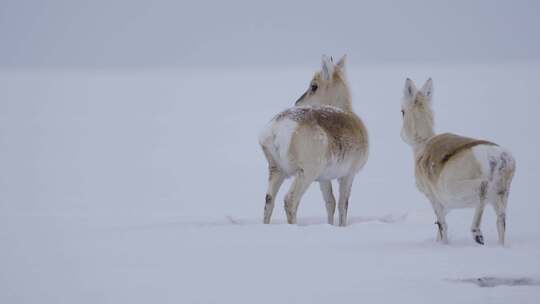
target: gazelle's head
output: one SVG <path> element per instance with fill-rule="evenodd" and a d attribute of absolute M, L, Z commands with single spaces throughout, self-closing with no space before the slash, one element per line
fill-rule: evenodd
<path fill-rule="evenodd" d="M 316 73 L 311 81 L 308 90 L 295 102 L 295 106 L 330 105 L 335 106 L 348 111 L 352 110 L 350 91 L 347 82 L 345 71 L 346 55 L 344 55 L 335 65 L 332 59 L 326 56 L 322 56 L 322 64 L 321 71 Z"/>
<path fill-rule="evenodd" d="M 434 114 L 432 108 L 433 85 L 430 77 L 419 91 L 411 79 L 407 78 L 405 82 L 404 94 L 401 111 L 403 118 L 403 124 L 401 132 L 401 137 L 405 142 L 414 147 L 415 146 L 423 143 L 434 135 Z"/>

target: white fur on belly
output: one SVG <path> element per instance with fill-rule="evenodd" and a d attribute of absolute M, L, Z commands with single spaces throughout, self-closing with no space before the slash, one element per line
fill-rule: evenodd
<path fill-rule="evenodd" d="M 351 169 L 353 162 L 350 157 L 346 157 L 340 161 L 334 160 L 329 163 L 329 164 L 321 174 L 317 180 L 330 180 L 350 175 L 352 170 Z"/>

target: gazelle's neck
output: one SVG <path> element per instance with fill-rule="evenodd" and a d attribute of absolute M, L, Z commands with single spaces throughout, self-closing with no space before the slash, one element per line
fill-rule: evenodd
<path fill-rule="evenodd" d="M 352 112 L 353 111 L 350 96 L 347 97 L 349 98 L 341 99 L 336 99 L 332 104 L 332 106 L 334 106 L 348 112 Z"/>
<path fill-rule="evenodd" d="M 430 139 L 436 135 L 434 131 L 431 128 L 429 131 L 425 132 L 423 136 L 415 136 L 413 143 L 411 145 L 412 148 L 416 159 L 423 151 L 427 143 Z"/>
<path fill-rule="evenodd" d="M 344 81 L 343 83 L 335 93 L 331 99 L 329 105 L 331 105 L 341 109 L 345 111 L 351 112 L 353 111 L 352 106 L 352 99 L 350 90 L 346 82 Z"/>
<path fill-rule="evenodd" d="M 415 143 L 415 144 L 411 146 L 415 157 L 415 159 L 423 152 L 427 142 L 427 139 L 426 141 L 419 143 Z"/>
<path fill-rule="evenodd" d="M 407 121 L 409 133 L 409 143 L 412 147 L 416 155 L 424 148 L 426 143 L 435 135 L 434 124 L 434 117 L 433 113 L 430 109 L 426 108 L 420 108 L 415 110 L 412 114 Z"/>

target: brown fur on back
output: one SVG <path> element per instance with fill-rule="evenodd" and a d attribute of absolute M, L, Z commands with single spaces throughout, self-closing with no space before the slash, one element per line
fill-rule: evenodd
<path fill-rule="evenodd" d="M 316 106 L 312 107 L 297 107 L 289 109 L 281 113 L 276 117 L 276 121 L 285 118 L 290 119 L 302 125 L 306 125 L 314 127 L 319 127 L 327 134 L 329 141 L 329 154 L 338 159 L 342 159 L 347 153 L 356 149 L 363 151 L 367 151 L 368 140 L 368 136 L 366 128 L 360 118 L 352 112 L 342 110 L 334 107 L 324 106 Z"/>
<path fill-rule="evenodd" d="M 478 145 L 497 145 L 492 142 L 465 137 L 449 133 L 445 133 L 433 137 L 427 142 L 422 154 L 416 159 L 416 170 L 419 170 L 433 182 L 437 181 L 444 166 L 451 158 L 463 151 Z"/>

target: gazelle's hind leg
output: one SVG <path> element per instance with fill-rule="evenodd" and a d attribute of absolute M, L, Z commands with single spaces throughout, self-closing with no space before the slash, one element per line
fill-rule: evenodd
<path fill-rule="evenodd" d="M 263 150 L 268 162 L 269 174 L 269 180 L 267 192 L 265 198 L 264 216 L 263 223 L 268 225 L 270 222 L 272 213 L 274 208 L 275 198 L 286 176 L 280 171 L 272 157 L 265 147 L 263 147 Z"/>
<path fill-rule="evenodd" d="M 347 223 L 347 218 L 348 206 L 352 185 L 354 178 L 354 174 L 349 176 L 343 177 L 339 179 L 339 200 L 338 204 L 339 218 L 339 226 L 344 227 Z"/>
<path fill-rule="evenodd" d="M 333 225 L 334 223 L 334 216 L 335 212 L 336 204 L 335 198 L 332 191 L 332 184 L 330 180 L 326 181 L 321 181 L 319 182 L 321 191 L 325 202 L 327 212 L 328 220 L 328 224 Z"/>
<path fill-rule="evenodd" d="M 512 177 L 510 174 L 509 180 L 506 181 L 502 187 L 497 191 L 496 196 L 495 202 L 493 204 L 494 209 L 497 216 L 497 221 L 498 241 L 500 245 L 504 246 L 505 242 L 506 226 L 506 210 L 510 188 L 510 184 Z"/>
<path fill-rule="evenodd" d="M 481 221 L 485 205 L 484 203 L 480 203 L 476 208 L 471 229 L 472 235 L 475 242 L 479 244 L 484 245 L 484 240 L 483 235 L 481 231 L 480 226 Z"/>
<path fill-rule="evenodd" d="M 269 224 L 270 222 L 275 203 L 275 198 L 285 178 L 285 176 L 278 170 L 274 170 L 270 169 L 269 178 L 269 183 L 267 193 L 265 198 L 264 217 L 264 224 Z"/>
<path fill-rule="evenodd" d="M 438 229 L 437 232 L 437 241 L 446 244 L 448 244 L 448 238 L 447 234 L 448 228 L 445 217 L 446 215 L 446 211 L 445 211 L 443 206 L 437 201 L 433 199 L 430 199 L 435 214 L 437 218 L 436 224 Z"/>
<path fill-rule="evenodd" d="M 505 242 L 506 226 L 506 210 L 511 183 L 515 172 L 515 161 L 509 153 L 503 152 L 500 156 L 496 172 L 498 176 L 496 185 L 494 189 L 495 191 L 495 201 L 493 204 L 497 217 L 497 227 L 499 244 L 504 246 Z"/>
<path fill-rule="evenodd" d="M 296 175 L 292 184 L 285 198 L 285 209 L 287 217 L 288 224 L 297 224 L 297 216 L 296 216 L 299 203 L 301 198 L 311 183 L 315 180 L 316 176 L 312 174 L 307 174 L 303 170 L 299 170 Z"/>
<path fill-rule="evenodd" d="M 506 203 L 507 197 L 501 197 L 499 196 L 496 201 L 493 205 L 497 218 L 496 224 L 497 222 L 498 241 L 500 245 L 504 245 L 505 241 L 506 223 Z"/>
<path fill-rule="evenodd" d="M 466 201 L 477 203 L 471 226 L 471 231 L 474 242 L 484 245 L 484 240 L 482 232 L 480 228 L 482 218 L 486 202 L 490 196 L 488 195 L 491 190 L 493 183 L 485 179 L 477 178 L 479 179 L 454 180 L 447 186 L 446 190 L 452 193 L 455 200 Z"/>
<path fill-rule="evenodd" d="M 479 244 L 484 245 L 484 239 L 481 231 L 480 226 L 485 205 L 488 187 L 488 183 L 489 182 L 485 181 L 480 184 L 479 195 L 479 203 L 476 208 L 471 229 L 472 235 L 474 240 Z"/>

